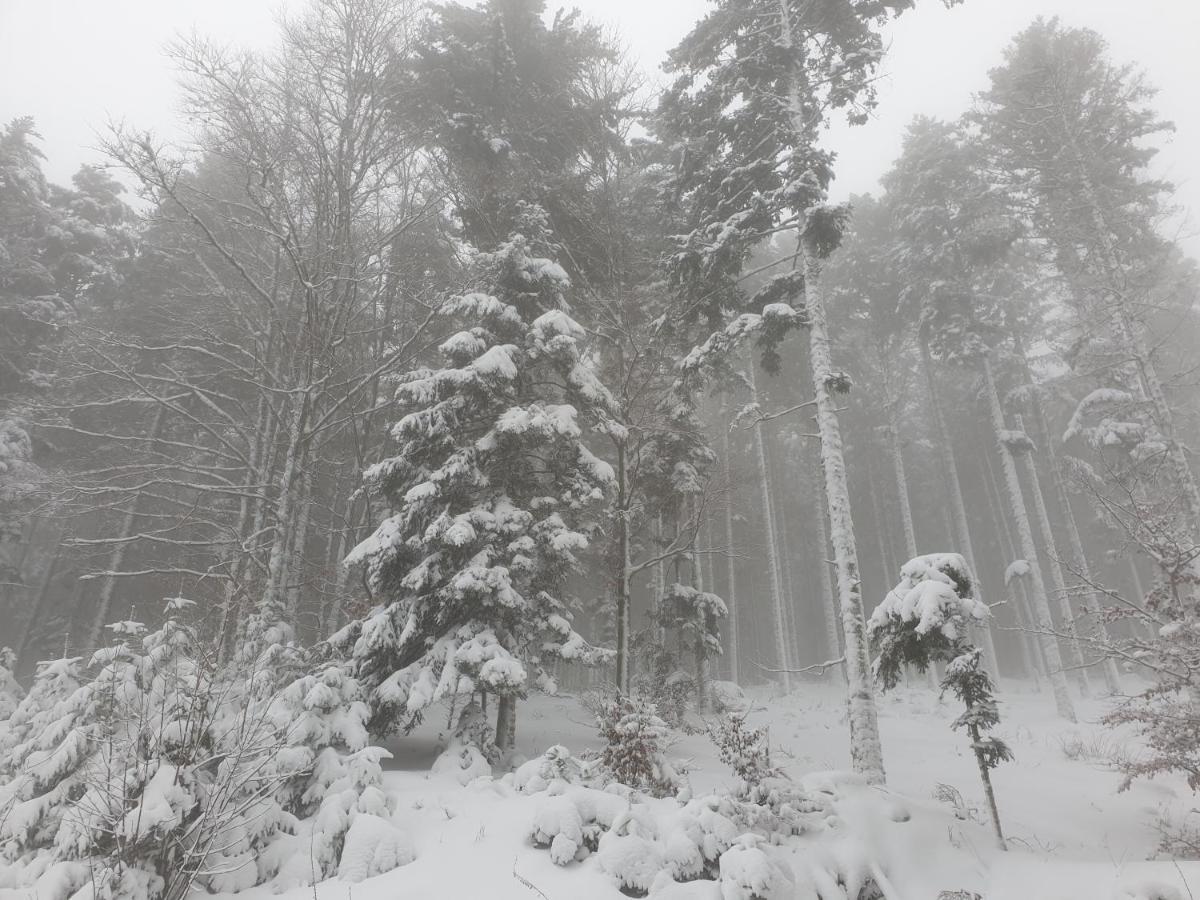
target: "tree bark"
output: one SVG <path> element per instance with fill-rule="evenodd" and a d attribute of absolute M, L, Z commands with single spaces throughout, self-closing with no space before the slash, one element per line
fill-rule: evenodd
<path fill-rule="evenodd" d="M 817 418 L 837 577 L 839 602 L 844 636 L 852 765 L 855 771 L 876 784 L 885 780 L 874 688 L 867 647 L 865 617 L 843 449 L 835 402 L 830 386 L 833 374 L 829 334 L 820 286 L 821 265 L 811 236 L 806 234 L 802 242 L 806 309 L 810 324 L 810 360 L 816 399 Z M 781 3 L 786 22 L 787 6 Z"/>
<path fill-rule="evenodd" d="M 1019 455 L 1029 484 L 1038 526 L 1062 620 L 1070 664 L 1075 671 L 1079 691 L 1084 698 L 1090 696 L 1090 683 L 1086 673 L 1085 660 L 1075 625 L 1075 613 L 1071 606 L 1068 588 L 1060 561 L 1032 452 L 1024 451 Z M 1018 431 L 1025 433 L 1023 419 L 1019 414 L 1015 418 Z"/>
<path fill-rule="evenodd" d="M 785 692 L 790 692 L 789 655 L 787 649 L 786 622 L 783 604 L 783 588 L 777 551 L 778 547 L 775 533 L 773 507 L 761 421 L 756 421 L 753 428 L 753 436 L 766 540 L 772 609 L 775 627 L 775 660 L 780 670 L 779 681 Z M 752 395 L 752 402 L 757 404 L 759 399 L 755 372 L 755 361 L 752 354 L 747 354 L 747 376 Z"/>
<path fill-rule="evenodd" d="M 736 565 L 733 552 L 733 509 L 732 504 L 731 445 L 727 428 L 723 428 L 723 462 L 726 487 L 726 500 L 724 506 L 724 520 L 726 544 L 726 567 L 728 582 L 727 596 L 725 598 L 728 610 L 728 624 L 729 664 L 731 680 L 736 683 L 740 683 L 739 661 L 739 640 L 738 617 L 739 608 L 736 587 Z"/>
<path fill-rule="evenodd" d="M 987 604 L 984 593 L 974 551 L 958 470 L 949 431 L 946 425 L 927 344 L 921 340 L 922 367 L 927 384 L 939 461 L 947 490 L 953 528 L 961 551 L 971 569 L 975 581 L 976 597 L 981 603 Z M 989 616 L 988 622 L 979 627 L 972 626 L 982 639 L 988 669 L 998 689 L 1000 685 L 999 661 Z"/>
<path fill-rule="evenodd" d="M 112 549 L 107 566 L 108 572 L 115 573 L 120 571 L 133 536 L 141 505 L 142 495 L 140 491 L 131 500 L 122 518 L 121 525 L 117 535 L 117 542 Z M 117 582 L 117 575 L 108 575 L 103 578 L 94 618 L 87 636 L 87 647 L 99 647 L 104 627 L 107 622 Z M 160 435 L 165 419 L 166 406 L 160 403 L 156 409 L 147 440 L 147 447 L 152 448 Z"/>
<path fill-rule="evenodd" d="M 1008 447 L 1001 439 L 1002 432 L 1006 430 L 1003 413 L 989 357 L 983 355 L 982 366 L 994 434 L 1000 454 L 1011 510 L 1016 527 L 1022 553 L 1029 566 L 1035 615 L 1040 632 L 1039 638 L 1049 671 L 1048 676 L 1051 683 L 1058 713 L 1069 721 L 1076 722 L 1076 717 L 1068 689 L 1062 661 L 1055 635 L 1046 590 L 1015 463 Z"/>

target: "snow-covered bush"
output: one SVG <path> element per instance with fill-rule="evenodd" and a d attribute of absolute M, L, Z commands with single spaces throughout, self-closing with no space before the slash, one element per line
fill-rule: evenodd
<path fill-rule="evenodd" d="M 152 632 L 136 621 L 111 625 L 116 642 L 97 651 L 86 665 L 79 658 L 42 662 L 31 690 L 0 730 L 0 885 L 35 888 L 45 900 L 61 900 L 85 885 L 91 896 L 176 900 L 196 882 L 216 891 L 240 890 L 273 878 L 306 883 L 338 872 L 347 835 L 360 814 L 386 820 L 392 811 L 381 789 L 380 750 L 365 747 L 367 709 L 353 680 L 339 667 L 325 664 L 306 674 L 295 669 L 306 657 L 288 648 L 267 648 L 255 669 L 220 670 L 197 645 L 195 632 L 185 619 L 189 601 L 169 600 L 162 626 Z M 404 859 L 402 837 L 384 840 L 377 822 L 359 829 L 358 860 L 346 871 L 375 871 L 392 859 Z"/>
<path fill-rule="evenodd" d="M 1007 744 L 987 734 L 1000 721 L 990 676 L 981 666 L 982 652 L 967 641 L 967 621 L 986 619 L 987 608 L 972 596 L 973 579 L 964 559 L 958 554 L 942 553 L 922 556 L 908 561 L 901 569 L 901 579 L 871 615 L 867 631 L 877 650 L 874 671 L 886 690 L 896 686 L 907 664 L 924 673 L 935 660 L 947 663 L 942 684 L 943 691 L 950 690 L 965 705 L 965 711 L 952 724 L 953 729 L 966 729 L 978 766 L 996 835 L 1002 850 L 1005 846 L 989 772 L 1001 762 L 1012 758 Z"/>
<path fill-rule="evenodd" d="M 449 774 L 464 784 L 482 776 L 491 776 L 492 770 L 489 755 L 494 759 L 496 750 L 493 740 L 493 734 L 479 702 L 473 697 L 460 714 L 455 730 L 447 747 L 433 763 L 432 772 L 436 774 Z"/>
<path fill-rule="evenodd" d="M 0 721 L 8 718 L 15 710 L 24 695 L 24 691 L 16 679 L 14 672 L 16 665 L 16 655 L 10 647 L 0 647 Z"/>
<path fill-rule="evenodd" d="M 660 797 L 674 794 L 681 785 L 681 777 L 664 755 L 669 739 L 669 727 L 658 715 L 654 705 L 636 698 L 614 697 L 602 703 L 596 711 L 598 725 L 605 744 L 601 757 L 602 769 L 616 782 Z"/>
<path fill-rule="evenodd" d="M 573 756 L 567 747 L 560 745 L 553 745 L 540 756 L 524 763 L 513 772 L 513 788 L 526 793 L 535 793 L 546 790 L 552 782 L 560 781 L 569 784 L 582 784 L 590 767 L 588 763 Z"/>
<path fill-rule="evenodd" d="M 720 760 L 731 768 L 744 786 L 745 793 L 752 792 L 770 778 L 777 778 L 781 771 L 771 764 L 768 729 L 764 727 L 755 729 L 745 726 L 746 714 L 728 714 L 709 726 L 709 735 L 718 750 Z"/>

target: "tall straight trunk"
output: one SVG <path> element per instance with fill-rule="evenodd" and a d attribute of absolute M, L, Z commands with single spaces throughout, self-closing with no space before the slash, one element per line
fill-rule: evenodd
<path fill-rule="evenodd" d="M 727 492 L 724 507 L 724 518 L 726 549 L 725 553 L 728 584 L 725 600 L 728 610 L 728 625 L 729 665 L 732 682 L 740 682 L 739 661 L 739 640 L 738 617 L 739 608 L 736 587 L 736 566 L 733 550 L 733 522 L 731 462 L 730 463 L 731 445 L 728 434 L 728 428 L 723 428 L 723 466 Z"/>
<path fill-rule="evenodd" d="M 995 439 L 1000 452 L 1006 487 L 1022 553 L 1029 566 L 1035 616 L 1040 632 L 1040 640 L 1049 670 L 1048 676 L 1051 683 L 1058 713 L 1073 723 L 1076 719 L 1053 626 L 1046 589 L 1014 459 L 1008 447 L 1001 438 L 1006 428 L 1002 409 L 989 357 L 984 354 L 982 366 Z"/>
<path fill-rule="evenodd" d="M 768 480 L 771 484 L 771 496 L 777 500 L 773 504 L 773 513 L 775 517 L 774 533 L 777 541 L 776 554 L 780 569 L 785 629 L 785 643 L 788 659 L 787 668 L 795 668 L 798 658 L 796 650 L 796 636 L 797 632 L 795 595 L 788 558 L 788 549 L 789 545 L 786 515 L 781 495 L 775 488 L 774 482 L 779 463 L 768 454 Z"/>
<path fill-rule="evenodd" d="M 699 622 L 695 637 L 694 658 L 696 693 L 696 708 L 699 715 L 707 714 L 709 705 L 710 685 L 708 655 L 705 636 L 704 622 Z M 689 552 L 691 582 L 694 589 L 702 592 L 707 590 L 702 563 L 697 546 L 699 535 L 699 503 L 694 498 L 691 503 L 693 517 L 697 524 L 696 539 Z"/>
<path fill-rule="evenodd" d="M 1071 553 L 1087 610 L 1091 619 L 1091 629 L 1101 646 L 1107 645 L 1109 639 L 1099 595 L 1095 589 L 1088 562 L 1083 546 L 1066 481 L 1041 399 L 1035 386 L 1032 372 L 1019 335 L 1015 339 L 1017 352 L 1022 362 L 1030 389 L 1030 406 L 1043 448 L 1056 500 L 1061 511 Z M 1121 690 L 1120 676 L 1115 661 L 1111 656 L 1105 655 L 1101 667 L 1109 694 L 1118 694 Z"/>
<path fill-rule="evenodd" d="M 953 527 L 959 548 L 971 569 L 974 578 L 976 599 L 987 605 L 976 560 L 957 466 L 949 431 L 946 425 L 927 342 L 921 340 L 922 366 L 929 396 L 939 462 L 947 491 Z M 975 630 L 982 641 L 990 674 L 999 688 L 1000 682 L 999 662 L 989 617 L 989 621 Z"/>
<path fill-rule="evenodd" d="M 50 586 L 62 556 L 62 528 L 57 528 L 55 534 L 53 551 L 48 557 L 45 570 L 38 586 L 32 609 L 24 621 L 15 647 L 18 671 L 25 670 L 28 653 L 33 648 L 34 636 L 46 613 L 49 606 Z M 89 649 L 95 649 L 100 645 L 94 641 L 89 645 Z"/>
<path fill-rule="evenodd" d="M 753 437 L 765 534 L 775 639 L 775 659 L 779 668 L 779 680 L 785 692 L 791 691 L 784 608 L 783 589 L 777 550 L 778 546 L 775 535 L 773 506 L 764 439 L 761 421 L 756 421 L 753 428 Z M 753 355 L 747 354 L 747 375 L 753 403 L 758 404 L 758 394 Z"/>
<path fill-rule="evenodd" d="M 844 635 L 852 768 L 871 782 L 882 783 L 885 779 L 874 687 L 867 648 L 865 615 L 861 593 L 861 584 L 841 435 L 831 384 L 833 372 L 829 334 L 821 288 L 821 265 L 813 237 L 806 233 L 802 241 L 806 310 L 810 325 L 810 360 L 816 400 L 816 411 L 838 586 L 838 595 Z M 781 3 L 785 24 L 788 16 L 786 3 Z"/>
<path fill-rule="evenodd" d="M 620 440 L 617 444 L 617 498 L 616 511 L 617 553 L 615 587 L 616 642 L 617 646 L 615 679 L 618 691 L 623 694 L 629 694 L 631 689 L 630 629 L 630 520 L 626 450 L 625 442 Z"/>
<path fill-rule="evenodd" d="M 886 427 L 889 447 L 905 544 L 906 559 L 914 559 L 918 554 L 917 543 L 906 474 L 899 433 L 895 402 L 886 402 L 888 420 Z"/>
<path fill-rule="evenodd" d="M 269 425 L 269 413 L 266 397 L 260 396 L 258 400 L 255 428 L 253 435 L 249 462 L 243 485 L 243 494 L 239 501 L 238 523 L 236 529 L 236 543 L 231 549 L 229 565 L 229 578 L 222 603 L 222 612 L 218 628 L 218 664 L 223 665 L 228 659 L 236 632 L 235 626 L 244 596 L 243 573 L 247 565 L 248 548 L 244 544 L 248 537 L 248 529 L 252 520 L 254 504 L 251 499 L 250 494 L 256 483 L 260 484 L 262 459 L 267 450 L 267 432 Z"/>
<path fill-rule="evenodd" d="M 1035 624 L 1027 597 L 1024 580 L 1020 578 L 1012 578 L 1007 585 L 1009 601 L 1012 605 L 1014 618 L 1020 631 L 1019 640 L 1023 657 L 1027 664 L 1026 672 L 1040 692 L 1039 672 L 1045 675 L 1048 671 L 1041 653 L 1041 646 L 1034 636 Z M 984 490 L 990 518 L 1004 553 L 1004 558 L 1009 562 L 1014 561 L 1017 557 L 1008 524 L 1001 511 L 1002 505 L 1001 495 L 990 456 L 985 453 L 984 457 Z"/>
<path fill-rule="evenodd" d="M 1075 614 L 1070 602 L 1068 587 L 1066 583 L 1033 456 L 1030 451 L 1022 451 L 1019 455 L 1029 485 L 1036 518 L 1063 625 L 1066 636 L 1067 655 L 1074 670 L 1081 695 L 1086 698 L 1090 695 L 1090 683 L 1086 672 L 1084 656 L 1076 629 Z M 1017 430 L 1024 433 L 1024 424 L 1021 415 L 1016 415 L 1015 419 Z"/>
<path fill-rule="evenodd" d="M 503 751 L 511 751 L 515 746 L 517 711 L 517 696 L 506 693 L 498 695 L 495 732 L 495 741 L 497 748 Z"/>
<path fill-rule="evenodd" d="M 288 547 L 295 507 L 296 480 L 304 461 L 302 439 L 309 398 L 306 390 L 293 397 L 295 404 L 289 426 L 283 469 L 280 476 L 280 490 L 275 509 L 275 525 L 267 571 L 267 579 L 261 606 L 262 614 L 262 626 L 267 628 L 282 627 L 284 632 L 291 632 L 290 624 L 285 621 L 285 590 L 290 560 Z"/>
<path fill-rule="evenodd" d="M 890 532 L 886 525 L 886 521 L 874 472 L 871 455 L 867 453 L 864 468 L 866 473 L 868 492 L 870 497 L 874 528 L 880 556 L 880 564 L 883 570 L 883 579 L 882 590 L 886 591 L 891 587 L 898 576 L 899 568 L 889 540 Z"/>
<path fill-rule="evenodd" d="M 289 582 L 286 587 L 288 619 L 295 629 L 299 627 L 299 615 L 302 597 L 302 589 L 306 567 L 308 534 L 313 505 L 312 492 L 313 480 L 312 467 L 305 469 L 300 481 L 299 517 L 289 550 Z"/>
<path fill-rule="evenodd" d="M 828 559 L 830 549 L 826 521 L 826 515 L 829 507 L 825 493 L 823 477 L 819 472 L 816 481 L 816 495 L 814 499 L 817 507 L 813 519 L 817 529 L 819 583 L 822 599 L 822 611 L 824 616 L 827 659 L 834 659 L 843 654 L 843 640 L 841 634 L 830 563 Z"/>
<path fill-rule="evenodd" d="M 121 521 L 117 536 L 117 541 L 110 554 L 108 561 L 108 572 L 115 573 L 120 571 L 128 551 L 140 511 L 142 496 L 140 490 L 130 501 Z M 104 627 L 107 622 L 118 580 L 115 574 L 105 575 L 102 581 L 94 618 L 87 636 L 87 647 L 99 647 Z M 166 405 L 160 404 L 156 409 L 146 443 L 147 449 L 152 449 L 161 434 L 165 418 Z"/>

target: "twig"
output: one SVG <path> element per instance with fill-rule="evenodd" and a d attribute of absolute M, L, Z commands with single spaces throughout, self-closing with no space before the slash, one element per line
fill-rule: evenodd
<path fill-rule="evenodd" d="M 820 663 L 800 668 L 774 667 L 769 667 L 759 663 L 757 664 L 760 669 L 776 674 L 786 673 L 787 674 L 801 674 L 815 671 L 819 674 L 824 674 L 825 670 L 837 665 L 845 664 L 845 656 L 837 657 Z"/>
<path fill-rule="evenodd" d="M 535 885 L 517 872 L 517 857 L 514 858 L 512 873 L 514 877 L 523 885 L 527 888 L 532 891 L 544 900 L 549 900 L 549 897 Z"/>

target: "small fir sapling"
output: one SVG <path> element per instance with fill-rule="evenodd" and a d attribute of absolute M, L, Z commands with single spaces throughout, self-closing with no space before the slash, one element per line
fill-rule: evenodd
<path fill-rule="evenodd" d="M 669 726 L 659 717 L 653 704 L 637 698 L 615 696 L 602 702 L 596 711 L 597 723 L 606 743 L 601 755 L 601 766 L 614 781 L 659 797 L 673 795 L 681 785 L 680 775 L 664 755 L 669 736 Z"/>
<path fill-rule="evenodd" d="M 887 691 L 900 682 L 905 665 L 910 665 L 923 672 L 936 660 L 947 663 L 941 685 L 943 692 L 949 690 L 967 707 L 952 724 L 952 729 L 965 729 L 970 738 L 999 846 L 1006 849 L 989 771 L 1013 756 L 1004 742 L 987 734 L 1000 722 L 991 679 L 981 664 L 982 652 L 966 639 L 968 621 L 982 622 L 988 614 L 987 608 L 973 597 L 973 578 L 962 555 L 945 553 L 916 557 L 902 566 L 900 582 L 890 591 L 871 616 L 867 630 L 876 649 L 875 676 Z"/>
<path fill-rule="evenodd" d="M 717 749 L 721 762 L 729 766 L 743 784 L 742 794 L 751 794 L 768 779 L 779 777 L 781 771 L 771 763 L 768 728 L 747 728 L 745 713 L 725 715 L 718 722 L 709 725 L 709 735 Z"/>

